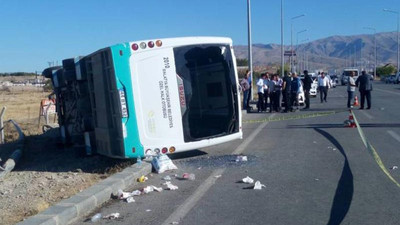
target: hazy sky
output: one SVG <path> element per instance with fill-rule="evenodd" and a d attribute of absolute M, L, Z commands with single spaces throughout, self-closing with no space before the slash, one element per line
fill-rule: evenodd
<path fill-rule="evenodd" d="M 29 72 L 40 71 L 47 67 L 49 61 L 57 61 L 79 55 L 86 55 L 99 49 L 118 43 L 137 40 L 170 37 L 193 36 L 224 36 L 231 37 L 236 45 L 247 45 L 247 27 L 246 0 L 107 0 L 0 0 L 0 72 L 13 72 L 20 71 Z M 378 32 L 395 31 L 397 27 L 395 14 L 383 12 L 384 8 L 400 11 L 400 0 L 284 0 L 285 34 L 285 44 L 290 44 L 290 30 L 291 18 L 306 13 L 305 17 L 293 20 L 294 40 L 297 32 L 305 29 L 309 30 L 299 35 L 299 41 L 306 39 L 314 40 L 334 35 L 349 35 L 367 33 L 372 32 L 362 28 L 366 26 L 375 27 Z M 252 28 L 253 43 L 280 43 L 280 0 L 252 0 Z"/>

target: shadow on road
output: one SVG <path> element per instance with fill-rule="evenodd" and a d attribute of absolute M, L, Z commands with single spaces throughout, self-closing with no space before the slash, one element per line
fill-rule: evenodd
<path fill-rule="evenodd" d="M 329 225 L 337 225 L 341 223 L 347 214 L 349 210 L 352 200 L 354 189 L 353 179 L 353 175 L 348 162 L 347 156 L 343 148 L 337 140 L 327 132 L 322 130 L 316 127 L 315 130 L 331 142 L 340 152 L 344 157 L 345 160 L 341 176 L 338 183 L 334 198 L 331 209 L 330 217 L 327 223 Z"/>

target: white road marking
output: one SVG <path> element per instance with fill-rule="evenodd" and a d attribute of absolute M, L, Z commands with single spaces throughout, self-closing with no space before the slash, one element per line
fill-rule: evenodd
<path fill-rule="evenodd" d="M 398 95 L 400 95 L 400 93 L 398 92 L 390 91 L 376 88 L 374 88 L 374 90 L 378 90 L 379 91 L 388 93 Z"/>
<path fill-rule="evenodd" d="M 395 139 L 399 142 L 400 142 L 400 135 L 399 135 L 393 131 L 391 130 L 386 131 Z"/>
<path fill-rule="evenodd" d="M 367 111 L 361 110 L 360 111 L 361 113 L 365 115 L 368 119 L 373 119 L 373 116 L 366 112 Z"/>
<path fill-rule="evenodd" d="M 183 219 L 202 197 L 211 187 L 215 182 L 218 178 L 217 177 L 225 172 L 226 168 L 222 168 L 213 171 L 209 177 L 200 185 L 192 195 L 187 198 L 185 202 L 176 209 L 161 225 L 168 225 L 173 223 L 171 222 L 178 222 Z M 259 134 L 263 128 L 267 126 L 268 122 L 266 123 L 261 123 L 250 135 L 250 136 L 235 149 L 232 154 L 240 154 L 244 152 L 246 148 L 255 138 Z M 268 117 L 270 118 L 276 114 L 274 114 Z"/>

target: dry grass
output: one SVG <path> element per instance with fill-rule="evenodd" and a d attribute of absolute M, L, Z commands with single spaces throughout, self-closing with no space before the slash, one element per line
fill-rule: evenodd
<path fill-rule="evenodd" d="M 4 116 L 4 121 L 12 119 L 16 121 L 20 126 L 26 136 L 35 135 L 41 133 L 41 128 L 39 128 L 38 123 L 40 104 L 41 99 L 45 99 L 51 93 L 40 91 L 28 91 L 21 89 L 20 90 L 6 91 L 8 90 L 0 91 L 0 111 L 5 105 L 6 109 Z M 5 133 L 6 141 L 12 141 L 16 139 L 18 135 L 15 130 L 11 124 L 7 124 L 5 127 Z M 41 118 L 42 124 L 45 119 Z"/>

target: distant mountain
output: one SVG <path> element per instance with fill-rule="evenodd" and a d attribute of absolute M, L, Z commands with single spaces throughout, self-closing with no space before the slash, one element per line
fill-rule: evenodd
<path fill-rule="evenodd" d="M 374 60 L 374 34 L 367 35 L 341 36 L 333 36 L 302 44 L 294 48 L 298 54 L 297 59 L 299 62 L 298 67 L 303 63 L 304 55 L 308 55 L 309 68 L 313 70 L 320 69 L 329 70 L 336 69 L 340 70 L 344 67 L 355 66 L 368 69 L 373 67 Z M 397 61 L 397 36 L 396 32 L 389 32 L 385 33 L 376 33 L 377 49 L 377 54 L 378 66 L 384 65 L 390 63 L 396 65 Z M 267 66 L 280 64 L 281 48 L 280 44 L 253 44 L 253 64 L 259 66 L 263 65 Z M 237 58 L 247 59 L 248 55 L 247 46 L 242 46 L 234 46 L 235 54 Z M 284 50 L 290 50 L 290 46 L 285 46 Z M 287 56 L 284 60 L 288 60 Z"/>

